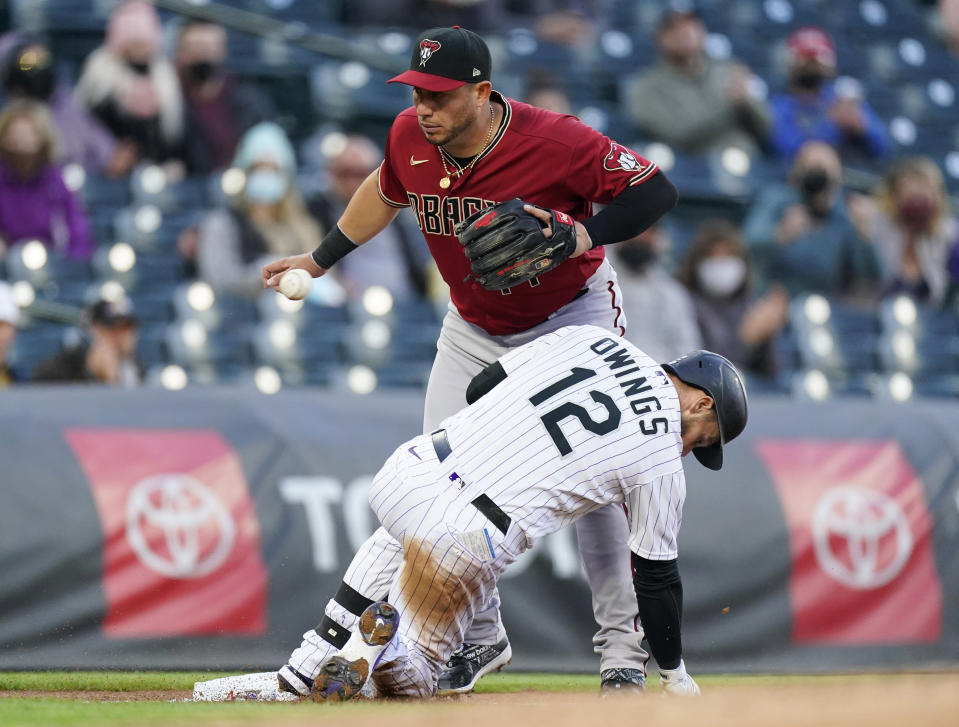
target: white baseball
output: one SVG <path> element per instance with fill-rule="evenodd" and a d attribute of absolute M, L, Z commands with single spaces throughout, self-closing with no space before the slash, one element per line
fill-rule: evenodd
<path fill-rule="evenodd" d="M 307 296 L 312 286 L 312 278 L 306 270 L 294 268 L 283 274 L 279 283 L 279 291 L 288 298 L 292 300 L 301 300 Z"/>

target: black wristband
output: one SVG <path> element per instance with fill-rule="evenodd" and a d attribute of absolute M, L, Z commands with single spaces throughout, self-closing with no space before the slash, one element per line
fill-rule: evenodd
<path fill-rule="evenodd" d="M 313 261 L 320 267 L 329 270 L 337 262 L 358 247 L 337 225 L 324 237 L 319 246 L 310 254 Z"/>

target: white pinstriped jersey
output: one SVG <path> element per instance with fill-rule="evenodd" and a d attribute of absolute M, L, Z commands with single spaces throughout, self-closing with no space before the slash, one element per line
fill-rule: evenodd
<path fill-rule="evenodd" d="M 557 530 L 582 515 L 610 503 L 625 503 L 630 517 L 630 550 L 647 559 L 662 560 L 677 558 L 677 538 L 685 495 L 678 392 L 661 367 L 634 345 L 596 326 L 569 326 L 510 351 L 499 360 L 509 376 L 471 406 L 444 421 L 460 477 L 492 498 L 532 540 Z"/>

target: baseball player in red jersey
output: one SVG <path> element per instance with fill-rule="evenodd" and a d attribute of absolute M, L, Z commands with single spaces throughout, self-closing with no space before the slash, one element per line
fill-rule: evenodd
<path fill-rule="evenodd" d="M 409 70 L 392 80 L 413 87 L 413 106 L 397 115 L 388 136 L 384 161 L 356 192 L 338 223 L 313 253 L 281 259 L 264 267 L 263 285 L 276 288 L 284 272 L 298 267 L 317 277 L 389 224 L 401 208 L 410 206 L 452 295 L 426 394 L 423 431 L 429 432 L 463 406 L 470 379 L 509 350 L 567 325 L 593 324 L 623 336 L 626 324 L 615 274 L 601 246 L 634 237 L 676 205 L 676 190 L 656 165 L 568 115 L 557 114 L 508 99 L 492 89 L 490 55 L 484 40 L 468 30 L 455 27 L 427 29 L 415 43 Z M 567 261 L 540 277 L 503 291 L 490 291 L 467 279 L 471 270 L 453 228 L 474 211 L 513 197 L 570 215 L 575 221 L 576 249 Z M 593 642 L 600 657 L 603 689 L 643 689 L 647 655 L 643 650 L 631 580 L 627 522 L 620 507 L 610 506 L 586 515 L 575 524 L 599 628 Z M 303 642 L 279 672 L 281 688 L 306 695 L 322 661 L 345 644 L 360 615 L 371 604 L 385 599 L 403 556 L 382 527 L 374 533 L 365 551 L 380 553 L 373 568 L 367 564 L 337 591 L 318 627 L 305 633 Z M 482 675 L 507 663 L 512 653 L 499 616 L 498 594 L 494 591 L 488 608 L 477 612 L 462 648 L 451 659 L 439 682 L 440 693 L 469 691 Z M 550 213 L 530 206 L 528 211 L 548 224 Z M 594 216 L 593 202 L 607 205 Z"/>

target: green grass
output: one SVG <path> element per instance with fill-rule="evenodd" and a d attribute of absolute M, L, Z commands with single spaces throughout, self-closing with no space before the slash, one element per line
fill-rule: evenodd
<path fill-rule="evenodd" d="M 105 725 L 109 727 L 132 725 L 196 725 L 214 722 L 276 724 L 308 720 L 323 723 L 346 715 L 335 708 L 329 711 L 311 709 L 311 704 L 217 703 L 200 703 L 157 701 L 99 701 L 92 695 L 89 701 L 82 699 L 65 699 L 32 694 L 0 698 L 0 724 L 4 727 L 34 727 L 40 725 Z M 60 692 L 92 692 L 183 691 L 187 697 L 195 682 L 227 675 L 221 672 L 77 672 L 0 672 L 0 691 Z M 508 672 L 488 676 L 478 686 L 477 692 L 506 694 L 527 691 L 554 692 L 591 692 L 598 689 L 597 675 L 518 673 Z M 710 675 L 696 678 L 703 687 L 730 686 L 751 686 L 835 682 L 849 681 L 850 676 L 740 676 Z M 349 715 L 359 715 L 382 708 L 380 704 L 349 704 Z M 887 678 L 879 675 L 857 675 L 854 679 Z M 651 690 L 659 689 L 655 676 L 649 685 Z M 389 709 L 405 708 L 409 705 L 390 704 Z"/>
<path fill-rule="evenodd" d="M 90 691 L 99 690 L 128 692 L 144 690 L 192 690 L 194 682 L 227 676 L 232 672 L 176 672 L 122 671 L 42 671 L 40 672 L 0 672 L 0 691 L 38 690 L 43 691 Z"/>

